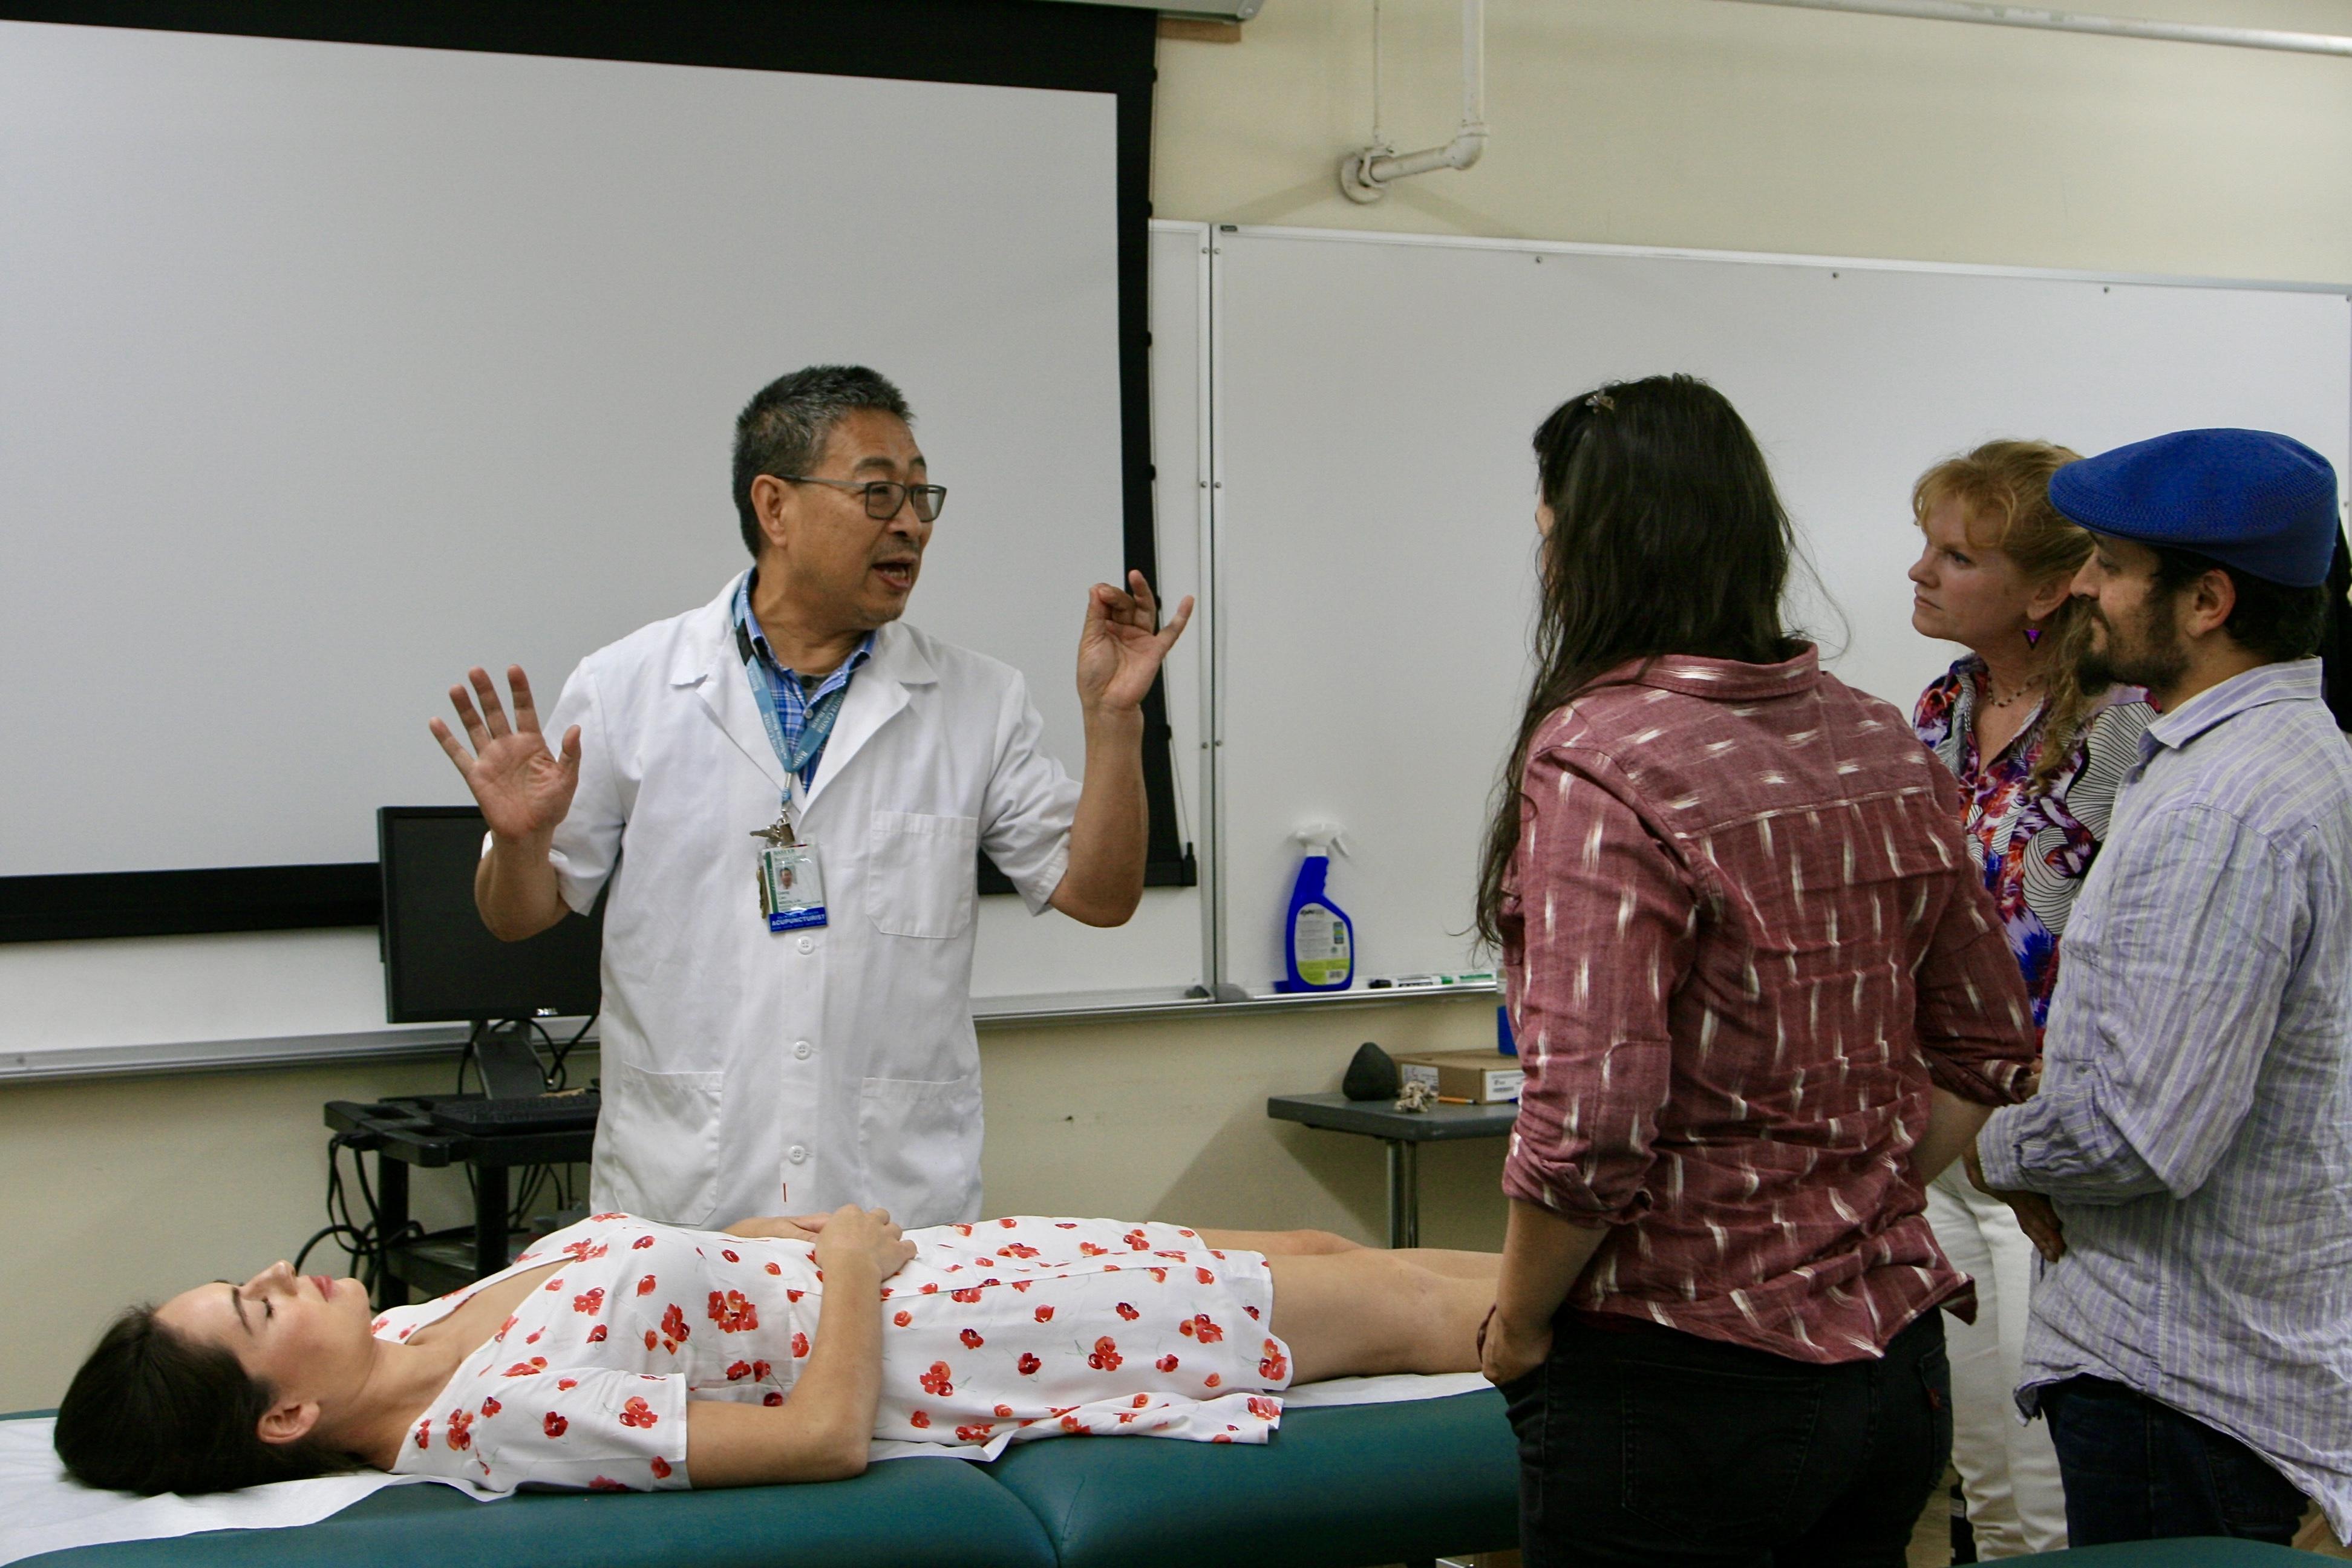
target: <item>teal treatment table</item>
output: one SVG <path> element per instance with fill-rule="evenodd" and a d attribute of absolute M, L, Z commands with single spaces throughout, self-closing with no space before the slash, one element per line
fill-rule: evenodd
<path fill-rule="evenodd" d="M 532 1492 L 486 1504 L 431 1484 L 387 1488 L 318 1524 L 287 1529 L 227 1531 L 79 1548 L 26 1559 L 17 1568 L 407 1568 L 418 1563 L 463 1563 L 487 1568 L 1194 1568 L 1201 1561 L 1283 1568 L 1359 1568 L 1517 1545 L 1517 1450 L 1500 1395 L 1488 1389 L 1432 1401 L 1290 1410 L 1265 1446 L 1069 1436 L 1016 1446 L 992 1465 L 940 1458 L 886 1460 L 853 1480 L 802 1486 L 602 1496 Z"/>

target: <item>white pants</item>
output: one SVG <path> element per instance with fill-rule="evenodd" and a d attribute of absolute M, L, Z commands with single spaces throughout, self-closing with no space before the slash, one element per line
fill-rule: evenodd
<path fill-rule="evenodd" d="M 2063 1485 L 2046 1421 L 2022 1423 L 2014 1400 L 2025 1338 L 2035 1253 L 2008 1205 L 1974 1189 L 1957 1161 L 1928 1188 L 1927 1213 L 1937 1239 L 1954 1267 L 1974 1278 L 1979 1306 L 1973 1325 L 1945 1316 L 1954 1404 L 1954 1455 L 1979 1560 L 1989 1561 L 2062 1549 L 2067 1545 Z"/>

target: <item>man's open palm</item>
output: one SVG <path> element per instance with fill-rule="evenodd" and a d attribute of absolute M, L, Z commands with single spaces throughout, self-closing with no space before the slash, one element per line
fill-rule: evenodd
<path fill-rule="evenodd" d="M 467 673 L 473 689 L 453 685 L 448 694 L 472 749 L 458 741 L 441 719 L 431 720 L 429 728 L 467 782 L 491 831 L 503 838 L 521 840 L 551 835 L 566 815 L 577 784 L 581 750 L 579 726 L 571 727 L 562 739 L 561 754 L 551 752 L 541 733 L 528 679 L 519 665 L 507 670 L 514 713 L 510 725 L 488 673 L 478 666 Z"/>

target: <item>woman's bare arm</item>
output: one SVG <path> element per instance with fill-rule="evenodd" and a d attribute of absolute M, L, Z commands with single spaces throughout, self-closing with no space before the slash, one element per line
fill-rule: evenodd
<path fill-rule="evenodd" d="M 698 1489 L 838 1479 L 864 1471 L 879 1394 L 881 1363 L 880 1287 L 914 1252 L 884 1211 L 862 1211 L 852 1206 L 833 1213 L 817 1239 L 817 1258 L 826 1282 L 816 1337 L 790 1396 L 782 1405 L 766 1406 L 716 1400 L 692 1401 L 688 1411 L 688 1476 Z"/>

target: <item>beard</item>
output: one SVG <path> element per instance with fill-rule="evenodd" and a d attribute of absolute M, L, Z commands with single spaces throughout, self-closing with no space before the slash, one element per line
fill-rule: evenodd
<path fill-rule="evenodd" d="M 2189 652 L 2179 631 L 2177 600 L 2171 595 L 2150 595 L 2124 626 L 2110 620 L 2093 604 L 2090 614 L 2095 629 L 2105 632 L 2104 647 L 2086 643 L 2076 662 L 2076 677 L 2084 691 L 2097 691 L 2117 683 L 2158 692 L 2172 688 L 2188 673 Z"/>

